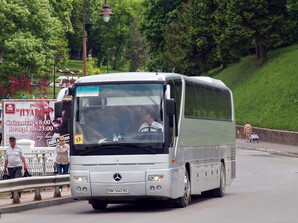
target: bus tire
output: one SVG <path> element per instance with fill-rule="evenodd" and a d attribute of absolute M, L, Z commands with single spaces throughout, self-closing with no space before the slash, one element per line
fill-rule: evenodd
<path fill-rule="evenodd" d="M 225 167 L 223 163 L 221 161 L 220 177 L 220 184 L 219 188 L 214 189 L 212 192 L 213 192 L 213 196 L 216 197 L 223 197 L 225 192 L 225 187 L 226 183 L 225 178 Z"/>
<path fill-rule="evenodd" d="M 187 170 L 185 170 L 184 183 L 184 192 L 183 196 L 174 200 L 174 206 L 178 208 L 183 208 L 187 206 L 191 201 L 191 183 L 189 178 L 189 174 Z"/>
<path fill-rule="evenodd" d="M 94 210 L 105 210 L 107 206 L 107 203 L 101 202 L 95 202 L 90 204 L 92 205 L 92 206 Z"/>

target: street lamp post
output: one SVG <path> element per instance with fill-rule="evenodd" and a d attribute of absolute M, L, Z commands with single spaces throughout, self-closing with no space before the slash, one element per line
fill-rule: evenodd
<path fill-rule="evenodd" d="M 87 68 L 87 33 L 85 28 L 86 22 L 89 18 L 90 14 L 89 16 L 88 13 L 86 9 L 86 0 L 83 0 L 83 35 L 82 39 L 83 57 L 83 70 L 84 76 L 87 76 L 88 73 Z M 103 5 L 103 9 L 99 15 L 100 16 L 102 16 L 104 21 L 107 22 L 109 21 L 110 17 L 110 16 L 114 15 L 114 14 L 110 8 L 110 6 L 106 4 L 106 0 L 105 0 L 105 4 Z"/>

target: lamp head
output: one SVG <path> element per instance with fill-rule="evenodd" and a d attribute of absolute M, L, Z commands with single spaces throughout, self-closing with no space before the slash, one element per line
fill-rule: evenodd
<path fill-rule="evenodd" d="M 107 22 L 109 21 L 111 16 L 115 15 L 114 14 L 110 8 L 109 7 L 111 6 L 107 5 L 103 5 L 103 9 L 99 15 L 102 16 L 104 21 Z"/>

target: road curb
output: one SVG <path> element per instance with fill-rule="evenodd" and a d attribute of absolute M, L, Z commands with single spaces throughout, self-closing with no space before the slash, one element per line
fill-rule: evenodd
<path fill-rule="evenodd" d="M 64 197 L 62 198 L 56 198 L 48 200 L 36 201 L 29 203 L 21 204 L 17 204 L 6 207 L 4 207 L 0 208 L 0 214 L 9 213 L 15 213 L 29 210 L 41 208 L 48 207 L 56 205 L 67 204 L 65 203 L 77 202 L 71 197 Z"/>
<path fill-rule="evenodd" d="M 294 153 L 287 152 L 274 150 L 262 148 L 251 147 L 247 146 L 242 146 L 236 145 L 236 148 L 242 149 L 255 150 L 265 152 L 276 155 L 286 156 L 289 157 L 298 158 L 298 154 Z"/>

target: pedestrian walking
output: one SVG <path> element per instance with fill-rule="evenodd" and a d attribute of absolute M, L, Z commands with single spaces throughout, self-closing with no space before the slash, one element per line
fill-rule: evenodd
<path fill-rule="evenodd" d="M 252 132 L 252 127 L 250 123 L 248 122 L 247 121 L 244 127 L 244 132 L 243 132 L 248 143 L 250 141 L 250 137 Z"/>
<path fill-rule="evenodd" d="M 7 174 L 7 169 L 8 171 L 8 173 L 11 179 L 13 178 L 17 178 L 22 177 L 22 164 L 23 162 L 25 172 L 28 168 L 27 167 L 26 160 L 23 153 L 22 149 L 16 145 L 16 138 L 12 136 L 9 138 L 9 142 L 10 146 L 9 148 L 5 150 L 4 155 L 4 174 Z M 21 195 L 20 191 L 19 193 L 19 197 Z"/>

